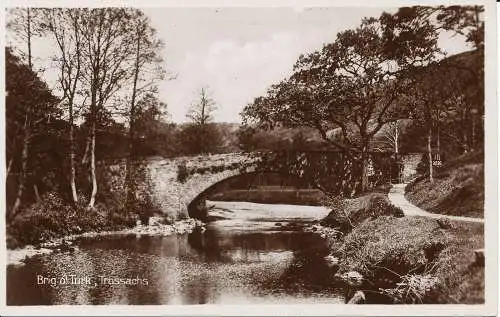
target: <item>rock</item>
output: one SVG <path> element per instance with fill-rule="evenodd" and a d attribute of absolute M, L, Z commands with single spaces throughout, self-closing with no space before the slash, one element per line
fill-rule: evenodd
<path fill-rule="evenodd" d="M 339 259 L 336 257 L 332 255 L 328 255 L 324 257 L 325 261 L 327 265 L 330 269 L 336 268 L 338 267 Z"/>
<path fill-rule="evenodd" d="M 150 217 L 148 221 L 148 225 L 151 226 L 157 226 L 161 225 L 161 218 L 159 217 Z"/>
<path fill-rule="evenodd" d="M 453 226 L 450 220 L 446 218 L 440 218 L 436 220 L 437 222 L 437 223 L 441 229 L 452 229 L 453 227 Z"/>
<path fill-rule="evenodd" d="M 362 304 L 366 302 L 365 294 L 361 291 L 357 291 L 353 296 L 348 302 L 348 304 Z"/>

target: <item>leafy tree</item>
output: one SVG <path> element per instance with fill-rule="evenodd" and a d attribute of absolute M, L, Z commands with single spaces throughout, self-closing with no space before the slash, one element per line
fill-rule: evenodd
<path fill-rule="evenodd" d="M 215 153 L 219 153 L 222 142 L 221 135 L 217 125 L 213 123 L 208 123 L 203 125 L 199 125 L 191 123 L 187 123 L 181 130 L 178 135 L 179 141 L 182 145 L 185 154 L 191 155 Z"/>
<path fill-rule="evenodd" d="M 414 67 L 425 65 L 433 60 L 437 51 L 436 44 L 437 35 L 425 26 L 412 29 L 407 28 L 404 45 L 393 45 L 396 38 L 401 42 L 401 34 L 393 35 L 396 29 L 406 28 L 404 24 L 413 17 L 406 17 L 401 21 L 387 21 L 385 14 L 379 19 L 371 18 L 363 20 L 359 28 L 338 33 L 335 42 L 326 45 L 320 50 L 306 56 L 301 56 L 295 65 L 293 76 L 270 88 L 266 96 L 257 98 L 253 103 L 246 107 L 243 114 L 246 119 L 254 119 L 262 125 L 272 128 L 277 125 L 292 126 L 306 126 L 316 129 L 325 141 L 333 147 L 358 159 L 361 163 L 358 189 L 362 191 L 366 189 L 368 184 L 368 155 L 374 135 L 386 124 L 405 117 L 405 109 L 399 106 L 398 96 L 410 86 L 408 75 Z M 332 137 L 331 130 L 339 132 Z"/>
<path fill-rule="evenodd" d="M 461 54 L 448 58 L 433 66 L 420 69 L 414 72 L 415 84 L 405 93 L 405 97 L 412 110 L 411 115 L 416 129 L 424 127 L 427 138 L 426 151 L 428 155 L 427 167 L 431 181 L 433 176 L 432 153 L 443 153 L 442 140 L 445 140 L 447 151 L 451 150 L 453 154 L 461 154 L 475 148 L 480 144 L 478 135 L 481 135 L 482 125 L 481 119 L 484 109 L 482 94 L 482 83 L 475 80 L 476 76 L 467 69 L 469 64 L 481 64 L 482 54 L 478 51 Z M 465 67 L 459 68 L 449 67 L 459 61 Z M 455 144 L 458 150 L 450 149 L 450 144 Z"/>
<path fill-rule="evenodd" d="M 22 56 L 27 63 L 29 69 L 33 71 L 32 42 L 34 37 L 41 35 L 41 30 L 38 26 L 38 20 L 40 17 L 40 9 L 24 8 L 14 8 L 9 10 L 9 17 L 10 19 L 7 24 L 9 30 L 13 31 L 14 38 L 21 42 L 21 46 L 26 47 L 26 50 L 22 49 L 20 51 Z M 21 203 L 24 190 L 26 186 L 28 169 L 29 153 L 29 142 L 32 133 L 31 128 L 32 125 L 36 125 L 36 122 L 32 122 L 31 111 L 29 111 L 25 114 L 24 129 L 25 138 L 22 143 L 22 151 L 21 162 L 22 168 L 19 174 L 19 181 L 16 201 L 13 207 L 12 214 L 15 215 Z M 7 177 L 13 162 L 13 161 L 11 160 L 7 168 Z M 38 198 L 38 190 L 35 183 L 34 186 L 34 190 Z"/>
<path fill-rule="evenodd" d="M 28 65 L 22 63 L 20 59 L 11 53 L 11 49 L 6 48 L 5 54 L 6 60 L 6 92 L 7 92 L 5 113 L 6 119 L 6 146 L 9 165 L 8 169 L 17 169 L 19 177 L 17 190 L 13 204 L 8 216 L 9 219 L 16 215 L 21 205 L 24 194 L 28 184 L 28 180 L 30 163 L 30 158 L 33 160 L 36 156 L 31 152 L 32 148 L 31 144 L 34 136 L 45 133 L 45 129 L 50 120 L 57 118 L 60 114 L 57 108 L 58 103 L 58 99 L 52 95 L 46 84 L 36 75 Z M 33 190 L 37 193 L 37 188 Z"/>

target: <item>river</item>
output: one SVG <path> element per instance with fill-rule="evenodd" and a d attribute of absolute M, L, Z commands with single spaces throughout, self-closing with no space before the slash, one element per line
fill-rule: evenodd
<path fill-rule="evenodd" d="M 256 204 L 241 202 L 208 202 L 212 207 L 206 231 L 197 230 L 190 234 L 159 237 L 140 235 L 113 235 L 79 239 L 75 241 L 76 249 L 68 251 L 35 256 L 26 260 L 24 265 L 9 265 L 7 269 L 7 305 L 94 304 L 147 304 L 151 305 L 178 304 L 327 303 L 342 303 L 341 290 L 333 284 L 326 264 L 323 258 L 328 252 L 325 242 L 317 235 L 300 231 L 301 227 L 326 215 L 328 211 L 322 207 Z"/>

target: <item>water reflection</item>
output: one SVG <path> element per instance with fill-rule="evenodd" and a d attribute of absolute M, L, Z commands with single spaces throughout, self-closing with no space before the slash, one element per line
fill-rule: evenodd
<path fill-rule="evenodd" d="M 329 273 L 323 258 L 327 250 L 322 240 L 313 235 L 297 231 L 277 230 L 278 226 L 264 223 L 261 230 L 254 230 L 258 224 L 254 224 L 251 230 L 234 230 L 225 222 L 223 226 L 216 221 L 210 224 L 205 232 L 197 231 L 188 235 L 164 237 L 125 235 L 81 239 L 77 242 L 79 247 L 74 253 L 57 253 L 31 259 L 23 267 L 8 267 L 7 278 L 7 305 L 90 304 L 194 304 L 217 303 L 221 304 L 277 302 L 282 303 L 315 303 L 319 302 L 334 303 L 342 302 L 328 277 Z M 92 285 L 37 285 L 37 275 L 59 278 L 70 275 L 92 278 Z M 140 283 L 134 285 L 102 283 L 103 277 L 147 280 L 147 285 Z"/>

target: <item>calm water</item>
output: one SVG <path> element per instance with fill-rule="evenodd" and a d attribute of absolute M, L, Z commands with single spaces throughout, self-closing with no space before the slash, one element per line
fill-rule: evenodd
<path fill-rule="evenodd" d="M 83 304 L 190 304 L 309 303 L 338 303 L 343 301 L 323 259 L 327 252 L 324 242 L 315 235 L 301 232 L 298 227 L 325 215 L 325 210 L 284 206 L 271 206 L 243 203 L 222 203 L 214 211 L 215 220 L 209 223 L 205 232 L 199 231 L 179 236 L 159 237 L 123 235 L 81 239 L 76 242 L 78 248 L 73 252 L 61 252 L 31 258 L 22 266 L 9 266 L 7 270 L 7 305 Z M 66 277 L 65 283 L 61 284 L 61 277 Z"/>

